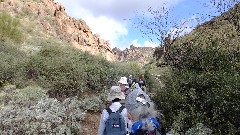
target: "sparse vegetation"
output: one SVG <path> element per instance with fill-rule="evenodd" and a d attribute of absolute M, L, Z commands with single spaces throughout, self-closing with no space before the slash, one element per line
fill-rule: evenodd
<path fill-rule="evenodd" d="M 19 20 L 10 16 L 10 15 L 5 12 L 0 12 L 0 40 L 5 40 L 5 38 L 8 38 L 14 41 L 19 43 L 20 42 L 23 40 L 23 34 L 21 30 L 20 29 L 20 24 Z"/>

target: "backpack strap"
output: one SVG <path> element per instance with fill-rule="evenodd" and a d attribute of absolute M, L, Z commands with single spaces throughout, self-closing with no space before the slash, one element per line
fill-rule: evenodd
<path fill-rule="evenodd" d="M 109 107 L 105 109 L 107 110 L 107 111 L 109 115 L 113 112 L 112 111 Z"/>
<path fill-rule="evenodd" d="M 118 113 L 119 111 L 121 114 L 122 110 L 126 107 L 124 106 L 122 106 L 118 109 Z"/>
<path fill-rule="evenodd" d="M 116 111 L 121 113 L 122 111 L 125 107 L 126 106 L 122 106 Z M 109 115 L 113 112 L 112 111 L 109 107 L 107 108 L 105 108 Z"/>
<path fill-rule="evenodd" d="M 126 92 L 129 88 L 126 88 L 124 91 L 125 94 Z"/>

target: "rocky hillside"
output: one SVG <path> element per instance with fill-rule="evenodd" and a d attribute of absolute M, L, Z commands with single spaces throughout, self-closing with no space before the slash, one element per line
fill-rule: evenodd
<path fill-rule="evenodd" d="M 112 50 L 116 56 L 117 60 L 124 62 L 128 62 L 133 61 L 137 62 L 142 66 L 146 64 L 152 60 L 153 59 L 153 55 L 155 48 L 149 47 L 137 47 L 133 45 L 131 45 L 129 50 L 127 47 L 125 50 L 121 51 L 121 50 L 117 48 L 113 48 L 113 50 Z"/>
<path fill-rule="evenodd" d="M 43 34 L 40 36 L 50 36 L 55 37 L 68 42 L 77 48 L 81 49 L 81 50 L 90 52 L 92 54 L 99 54 L 103 56 L 108 60 L 116 60 L 108 41 L 101 39 L 99 35 L 93 33 L 84 20 L 77 20 L 68 16 L 63 6 L 57 3 L 52 0 L 2 0 L 0 3 L 0 11 L 5 11 L 11 14 L 20 18 L 24 25 L 28 25 L 25 27 L 32 27 L 28 29 L 33 29 L 33 31 L 37 31 L 38 34 Z M 33 25 L 29 25 L 27 22 L 31 23 Z"/>
<path fill-rule="evenodd" d="M 122 61 L 135 61 L 142 65 L 146 64 L 148 62 L 152 59 L 153 51 L 154 53 L 154 48 L 148 47 L 136 47 L 133 45 L 131 45 L 130 49 L 126 49 L 122 51 L 117 48 L 112 49 L 108 41 L 101 39 L 100 35 L 96 34 L 93 34 L 91 30 L 88 26 L 85 21 L 80 19 L 78 20 L 67 15 L 64 7 L 58 3 L 56 3 L 52 0 L 2 0 L 0 3 L 0 11 L 5 11 L 18 18 L 19 18 L 28 30 L 24 30 L 27 32 L 30 31 L 30 36 L 33 36 L 31 32 L 35 32 L 38 36 L 43 37 L 52 37 L 57 38 L 63 41 L 66 41 L 70 43 L 75 47 L 81 50 L 90 52 L 92 54 L 97 55 L 95 54 L 101 55 L 108 60 L 113 61 L 117 60 Z"/>

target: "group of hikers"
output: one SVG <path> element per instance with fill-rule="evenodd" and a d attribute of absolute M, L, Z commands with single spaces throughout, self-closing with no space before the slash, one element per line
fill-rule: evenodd
<path fill-rule="evenodd" d="M 109 102 L 108 107 L 103 110 L 102 112 L 98 130 L 98 135 L 164 135 L 161 131 L 161 126 L 157 118 L 157 112 L 155 108 L 154 104 L 149 97 L 146 92 L 146 86 L 144 76 L 145 75 L 141 74 L 139 80 L 133 79 L 132 74 L 128 77 L 121 77 L 116 86 L 111 86 L 107 99 Z"/>

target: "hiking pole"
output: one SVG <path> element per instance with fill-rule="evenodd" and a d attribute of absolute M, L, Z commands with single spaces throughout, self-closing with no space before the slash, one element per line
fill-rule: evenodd
<path fill-rule="evenodd" d="M 127 124 L 127 134 L 125 135 L 129 135 L 128 129 L 129 131 L 128 125 L 128 121 Z"/>

